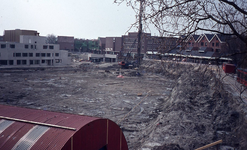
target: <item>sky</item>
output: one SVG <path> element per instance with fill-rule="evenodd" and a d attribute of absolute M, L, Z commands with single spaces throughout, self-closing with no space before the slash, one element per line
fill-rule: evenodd
<path fill-rule="evenodd" d="M 53 34 L 57 36 L 74 36 L 75 38 L 96 39 L 99 37 L 103 37 L 120 36 L 125 34 L 129 30 L 131 26 L 136 20 L 136 15 L 133 9 L 126 6 L 126 2 L 119 5 L 114 3 L 114 0 L 1 0 L 0 11 L 0 35 L 4 35 L 4 30 L 12 30 L 16 29 L 31 30 L 35 30 L 39 32 L 41 36 L 46 36 L 49 34 Z M 135 32 L 139 31 L 136 28 L 133 28 L 129 31 Z"/>

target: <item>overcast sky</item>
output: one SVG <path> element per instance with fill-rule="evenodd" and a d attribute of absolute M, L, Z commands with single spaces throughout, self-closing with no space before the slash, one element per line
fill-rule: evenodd
<path fill-rule="evenodd" d="M 136 15 L 134 11 L 124 3 L 119 6 L 113 3 L 114 0 L 1 0 L 0 9 L 0 35 L 3 35 L 4 30 L 24 29 L 31 30 L 37 30 L 41 36 L 45 36 L 49 34 L 53 34 L 57 36 L 73 36 L 76 38 L 97 39 L 98 37 L 115 36 L 120 36 L 125 34 L 128 30 L 132 23 L 136 22 L 135 15 Z M 138 31 L 134 27 L 131 31 Z"/>

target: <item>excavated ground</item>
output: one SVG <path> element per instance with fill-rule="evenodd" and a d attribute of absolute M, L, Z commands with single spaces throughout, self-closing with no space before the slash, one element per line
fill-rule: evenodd
<path fill-rule="evenodd" d="M 85 115 L 108 118 L 114 121 L 120 126 L 124 133 L 130 150 L 135 150 L 139 149 L 146 150 L 183 150 L 194 149 L 218 140 L 222 139 L 223 143 L 217 146 L 220 149 L 247 149 L 245 109 L 245 104 L 224 90 L 224 86 L 216 77 L 211 69 L 206 69 L 206 66 L 196 66 L 185 64 L 180 64 L 169 62 L 161 62 L 144 61 L 140 72 L 142 76 L 137 76 L 137 70 L 131 69 L 120 70 L 117 64 L 97 64 L 85 63 L 68 68 L 53 68 L 21 70 L 0 70 L 0 104 L 14 105 L 31 108 Z M 117 78 L 120 72 L 125 78 Z"/>

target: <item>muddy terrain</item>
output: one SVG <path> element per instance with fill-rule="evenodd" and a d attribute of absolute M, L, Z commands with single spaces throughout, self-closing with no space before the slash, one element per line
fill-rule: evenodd
<path fill-rule="evenodd" d="M 0 104 L 13 105 L 23 107 L 83 115 L 108 118 L 117 123 L 124 132 L 130 150 L 152 150 L 150 149 L 161 150 L 172 149 L 183 150 L 194 149 L 222 139 L 223 143 L 217 146 L 212 147 L 211 149 L 243 149 L 247 149 L 246 140 L 246 132 L 245 105 L 224 88 L 224 84 L 217 78 L 213 70 L 202 66 L 164 62 L 144 61 L 140 70 L 130 69 L 120 69 L 117 64 L 101 64 L 83 63 L 64 68 L 48 68 L 0 70 Z M 121 74 L 124 78 L 117 78 Z"/>

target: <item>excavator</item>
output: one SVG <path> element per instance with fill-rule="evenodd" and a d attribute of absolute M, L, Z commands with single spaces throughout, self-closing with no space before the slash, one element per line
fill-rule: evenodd
<path fill-rule="evenodd" d="M 123 61 L 121 61 L 118 63 L 121 67 L 123 69 L 133 69 L 135 66 L 136 68 L 137 62 L 132 60 L 131 62 L 130 59 L 132 58 L 131 53 L 132 50 L 128 52 Z M 133 48 L 136 42 L 136 38 L 131 46 L 131 48 Z"/>
<path fill-rule="evenodd" d="M 124 60 L 119 62 L 118 64 L 120 65 L 122 69 L 134 69 L 132 68 L 136 67 L 136 63 L 133 61 L 128 61 L 128 59 L 126 59 L 128 57 L 125 57 L 125 59 Z M 129 52 L 127 55 L 130 54 Z"/>

